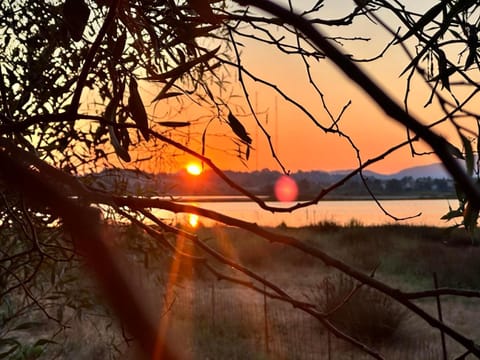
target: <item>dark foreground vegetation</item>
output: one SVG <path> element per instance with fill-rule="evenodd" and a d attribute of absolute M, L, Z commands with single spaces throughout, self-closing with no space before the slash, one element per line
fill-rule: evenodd
<path fill-rule="evenodd" d="M 327 332 L 315 319 L 278 300 L 266 297 L 260 292 L 252 290 L 254 283 L 225 266 L 222 273 L 234 278 L 238 285 L 216 278 L 185 258 L 171 258 L 143 233 L 129 226 L 111 228 L 112 248 L 126 250 L 129 255 L 128 271 L 130 281 L 143 291 L 145 304 L 153 309 L 153 316 L 168 318 L 167 324 L 183 335 L 175 340 L 189 358 L 310 359 L 317 358 L 336 359 L 368 357 Z M 201 227 L 195 230 L 201 239 L 219 252 L 278 284 L 290 294 L 329 314 L 329 319 L 340 329 L 379 350 L 388 358 L 400 359 L 411 358 L 434 359 L 441 358 L 440 333 L 429 328 L 397 303 L 372 289 L 359 284 L 345 275 L 293 249 L 270 243 L 238 229 L 223 227 Z M 115 319 L 90 280 L 80 271 L 82 260 L 78 259 L 59 269 L 43 268 L 31 295 L 53 319 L 46 320 L 41 311 L 29 311 L 20 316 L 11 316 L 21 311 L 30 301 L 21 290 L 1 299 L 0 311 L 2 338 L 12 340 L 0 343 L 0 355 L 14 349 L 5 359 L 80 359 L 137 358 L 135 342 Z M 331 222 L 325 222 L 314 226 L 299 228 L 280 227 L 272 230 L 294 236 L 329 253 L 363 271 L 407 291 L 434 288 L 433 275 L 437 276 L 439 287 L 480 289 L 480 247 L 471 247 L 471 241 L 464 230 L 396 225 L 365 227 L 356 222 L 344 227 Z M 480 339 L 475 308 L 479 300 L 441 298 L 444 321 L 475 339 Z M 190 255 L 207 256 L 181 238 L 179 248 Z M 437 313 L 435 298 L 417 300 L 431 314 Z M 49 324 L 60 320 L 66 328 L 65 332 L 51 334 Z M 461 350 L 455 344 L 447 342 L 447 351 L 458 356 Z M 160 299 L 167 305 L 160 309 L 156 305 Z"/>

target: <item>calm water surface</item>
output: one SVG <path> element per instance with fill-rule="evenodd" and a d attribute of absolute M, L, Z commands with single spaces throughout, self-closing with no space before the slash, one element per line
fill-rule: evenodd
<path fill-rule="evenodd" d="M 255 202 L 207 202 L 189 203 L 203 208 L 216 211 L 229 216 L 235 217 L 264 226 L 277 226 L 283 223 L 292 227 L 297 227 L 314 224 L 324 221 L 333 221 L 339 224 L 347 224 L 354 220 L 366 225 L 376 225 L 396 222 L 392 219 L 385 215 L 375 202 L 366 200 L 352 200 L 350 201 L 322 201 L 317 205 L 297 210 L 292 213 L 270 213 L 260 208 Z M 382 206 L 393 215 L 399 218 L 413 216 L 421 212 L 421 215 L 415 218 L 398 222 L 402 224 L 409 224 L 439 226 L 446 227 L 454 224 L 454 221 L 447 222 L 439 218 L 448 211 L 449 205 L 453 208 L 458 207 L 458 201 L 450 199 L 436 199 L 434 200 L 385 200 L 381 201 Z M 179 222 L 189 221 L 192 217 L 187 214 L 179 214 L 175 215 L 167 212 L 158 212 L 157 215 L 166 218 L 172 218 Z M 288 207 L 295 203 L 268 202 L 268 205 Z M 210 226 L 215 223 L 209 219 L 199 218 L 198 221 L 205 225 Z"/>

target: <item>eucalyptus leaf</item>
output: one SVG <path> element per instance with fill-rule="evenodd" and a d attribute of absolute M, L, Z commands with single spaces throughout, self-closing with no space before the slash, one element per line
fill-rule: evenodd
<path fill-rule="evenodd" d="M 131 158 L 128 152 L 128 150 L 123 147 L 120 142 L 115 132 L 115 130 L 113 126 L 110 125 L 108 126 L 110 138 L 112 146 L 113 146 L 116 153 L 122 160 L 126 162 L 130 162 Z"/>
<path fill-rule="evenodd" d="M 166 127 L 173 127 L 173 128 L 190 126 L 191 124 L 190 122 L 186 121 L 185 122 L 179 121 L 163 121 L 158 123 L 158 124 Z"/>
<path fill-rule="evenodd" d="M 469 176 L 473 176 L 474 164 L 474 156 L 472 147 L 471 143 L 468 138 L 467 139 L 464 135 L 460 134 L 460 135 L 463 145 L 465 153 L 465 157 L 467 172 Z"/>
<path fill-rule="evenodd" d="M 34 346 L 43 346 L 49 344 L 58 344 L 58 343 L 52 340 L 48 339 L 38 339 L 34 344 Z"/>
<path fill-rule="evenodd" d="M 469 201 L 466 205 L 464 215 L 464 225 L 467 230 L 470 234 L 473 234 L 477 226 L 477 221 L 479 213 L 479 209 L 476 207 L 470 202 Z"/>
<path fill-rule="evenodd" d="M 213 24 L 218 22 L 219 21 L 213 12 L 211 8 L 210 3 L 208 0 L 188 0 L 188 5 L 196 11 L 199 16 L 203 18 L 206 22 L 209 22 Z"/>
<path fill-rule="evenodd" d="M 73 40 L 75 41 L 79 41 L 82 39 L 83 33 L 88 22 L 90 10 L 83 0 L 66 0 L 64 4 L 63 11 L 63 17 L 66 24 Z"/>
<path fill-rule="evenodd" d="M 132 76 L 129 83 L 129 95 L 128 104 L 129 108 L 132 118 L 138 127 L 138 128 L 147 142 L 149 138 L 148 120 L 145 108 L 143 104 L 142 100 L 138 91 L 138 86 L 136 81 L 134 77 Z"/>
<path fill-rule="evenodd" d="M 247 144 L 251 144 L 252 140 L 242 123 L 230 112 L 229 112 L 227 120 L 227 122 L 233 131 L 243 142 Z"/>
<path fill-rule="evenodd" d="M 178 79 L 179 77 L 188 72 L 195 66 L 201 63 L 204 63 L 214 57 L 220 48 L 220 46 L 196 58 L 178 66 L 175 68 L 162 74 L 159 74 L 147 77 L 146 80 L 148 80 L 164 82 L 172 78 Z"/>
<path fill-rule="evenodd" d="M 450 220 L 454 218 L 461 217 L 463 216 L 463 212 L 461 209 L 457 209 L 455 210 L 451 210 L 440 218 L 443 220 Z"/>
<path fill-rule="evenodd" d="M 459 159 L 465 160 L 464 156 L 460 150 L 455 146 L 452 144 L 448 142 L 445 143 L 446 148 L 451 155 Z"/>
<path fill-rule="evenodd" d="M 28 322 L 22 323 L 14 327 L 13 330 L 18 330 L 16 331 L 23 330 L 27 330 L 35 327 L 39 327 L 43 325 L 45 323 L 41 322 L 33 321 L 32 322 Z"/>
<path fill-rule="evenodd" d="M 431 8 L 418 20 L 414 24 L 405 35 L 400 38 L 397 42 L 402 42 L 404 41 L 413 35 L 416 34 L 423 29 L 426 25 L 434 20 L 446 6 L 446 4 L 444 1 L 440 1 L 439 3 Z"/>

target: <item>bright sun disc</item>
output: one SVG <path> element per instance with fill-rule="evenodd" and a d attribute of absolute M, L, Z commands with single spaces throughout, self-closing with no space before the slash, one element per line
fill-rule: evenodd
<path fill-rule="evenodd" d="M 201 174 L 202 172 L 202 166 L 196 163 L 189 163 L 186 167 L 187 172 L 192 175 L 197 176 Z"/>

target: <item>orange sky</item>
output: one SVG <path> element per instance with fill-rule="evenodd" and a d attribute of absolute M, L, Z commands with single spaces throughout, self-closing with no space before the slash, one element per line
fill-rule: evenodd
<path fill-rule="evenodd" d="M 281 160 L 287 170 L 294 171 L 351 169 L 359 165 L 356 155 L 349 144 L 337 135 L 327 135 L 302 113 L 270 90 L 251 81 L 246 81 L 252 101 L 258 114 L 259 119 L 273 137 L 272 141 Z M 312 71 L 315 79 L 325 96 L 326 102 L 335 117 L 348 101 L 353 102 L 340 121 L 341 130 L 348 134 L 360 150 L 363 162 L 378 155 L 392 146 L 406 139 L 406 130 L 384 115 L 375 104 L 337 70 L 327 59 L 314 64 Z M 286 56 L 268 46 L 255 44 L 242 40 L 246 45 L 243 49 L 242 61 L 251 72 L 278 85 L 285 93 L 304 105 L 322 123 L 328 126 L 330 123 L 320 102 L 320 98 L 309 84 L 301 59 L 293 56 Z M 229 105 L 243 123 L 253 139 L 253 150 L 249 160 L 243 163 L 235 155 L 236 148 L 230 138 L 221 138 L 218 134 L 232 134 L 227 124 L 214 121 L 209 128 L 207 139 L 207 153 L 221 169 L 252 171 L 265 168 L 280 169 L 272 157 L 265 137 L 255 124 L 253 118 L 241 116 L 241 109 L 248 110 L 246 103 L 236 98 Z M 409 61 L 396 46 L 381 60 L 364 68 L 391 94 L 401 103 L 403 99 L 406 78 L 398 76 Z M 376 55 L 388 41 L 389 37 L 367 22 L 363 22 L 356 27 L 348 30 L 358 36 L 375 36 L 377 40 L 369 42 L 345 42 L 344 51 L 366 57 Z M 434 156 L 411 157 L 408 146 L 368 169 L 384 173 L 392 173 L 407 167 L 438 162 Z M 434 107 L 424 110 L 423 106 L 429 95 L 424 86 L 416 82 L 412 92 L 411 111 L 427 123 L 436 119 L 440 114 Z M 201 148 L 199 136 L 205 127 L 205 122 L 200 122 L 198 126 L 191 127 L 189 144 L 198 152 Z M 178 114 L 170 114 L 163 119 L 171 120 L 185 120 L 197 117 L 199 109 L 194 108 Z M 160 171 L 172 171 L 176 166 L 181 167 L 191 158 L 180 158 L 175 162 L 161 165 Z M 155 114 L 166 114 L 167 110 L 163 103 Z M 234 69 L 230 69 L 231 78 L 236 80 L 237 74 Z M 241 93 L 240 88 L 235 86 L 237 94 Z M 425 147 L 418 145 L 418 149 L 425 151 Z"/>

